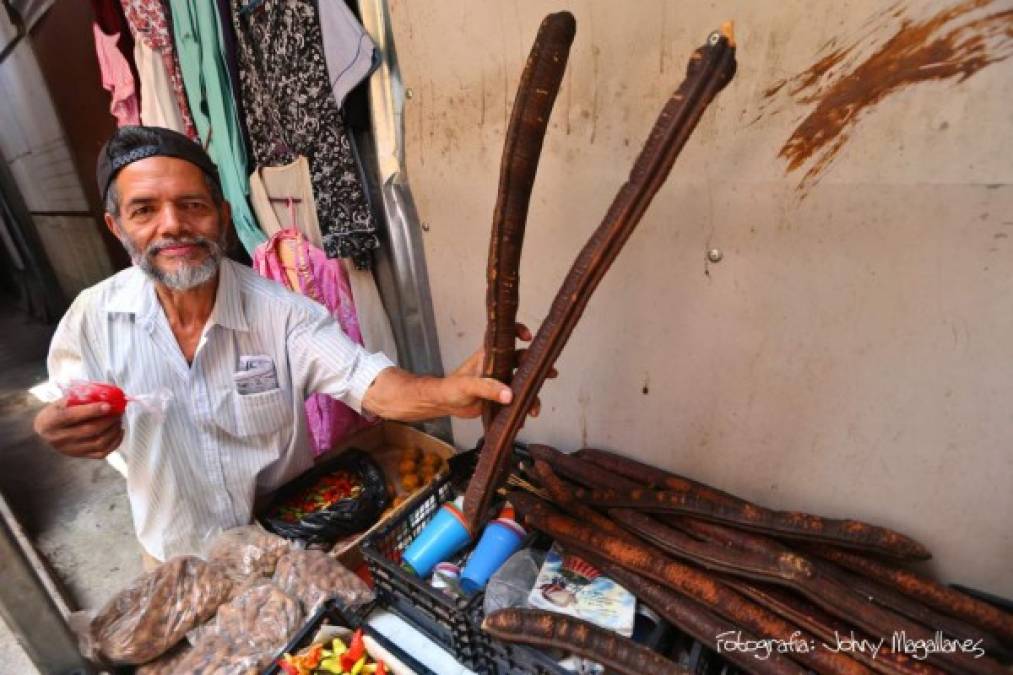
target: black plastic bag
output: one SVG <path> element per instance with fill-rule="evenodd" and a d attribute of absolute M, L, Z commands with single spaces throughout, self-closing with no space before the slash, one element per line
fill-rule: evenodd
<path fill-rule="evenodd" d="M 320 544 L 329 545 L 346 536 L 365 530 L 376 522 L 390 502 L 385 476 L 379 465 L 365 453 L 356 449 L 350 449 L 332 461 L 312 469 L 279 490 L 261 520 L 266 529 L 285 538 L 302 541 L 309 545 Z M 277 516 L 277 507 L 299 494 L 310 490 L 319 478 L 338 471 L 347 471 L 358 479 L 362 486 L 362 491 L 357 497 L 340 500 L 326 509 L 306 514 L 297 523 L 284 520 Z"/>

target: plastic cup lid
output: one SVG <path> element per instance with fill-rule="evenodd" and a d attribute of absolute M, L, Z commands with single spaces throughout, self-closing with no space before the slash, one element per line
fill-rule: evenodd
<path fill-rule="evenodd" d="M 526 536 L 526 532 L 524 528 L 514 520 L 499 518 L 491 521 L 500 524 L 514 531 L 520 538 L 524 538 Z"/>

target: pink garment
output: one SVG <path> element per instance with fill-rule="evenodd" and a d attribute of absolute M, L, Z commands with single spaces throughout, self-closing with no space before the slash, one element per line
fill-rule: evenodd
<path fill-rule="evenodd" d="M 262 276 L 277 281 L 290 289 L 323 304 L 335 318 L 348 337 L 361 345 L 362 339 L 349 283 L 345 272 L 338 259 L 329 259 L 322 250 L 311 245 L 299 231 L 292 227 L 277 232 L 268 241 L 255 248 L 252 267 Z M 352 433 L 368 426 L 370 422 L 343 403 L 326 395 L 314 394 L 305 401 L 305 408 L 315 454 L 321 454 Z"/>
<path fill-rule="evenodd" d="M 129 63 L 117 46 L 120 36 L 119 32 L 109 35 L 105 34 L 97 23 L 93 23 L 93 31 L 103 87 L 111 94 L 110 111 L 117 120 L 117 126 L 140 125 L 140 107 L 135 84 Z"/>

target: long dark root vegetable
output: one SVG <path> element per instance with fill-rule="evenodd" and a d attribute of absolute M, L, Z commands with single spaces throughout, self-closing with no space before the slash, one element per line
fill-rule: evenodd
<path fill-rule="evenodd" d="M 521 77 L 507 130 L 501 165 L 497 202 L 494 210 L 487 271 L 485 354 L 482 374 L 509 384 L 515 365 L 515 324 L 519 298 L 519 266 L 529 204 L 548 121 L 561 84 L 576 28 L 575 19 L 569 12 L 559 12 L 548 16 L 542 21 Z M 499 405 L 485 401 L 482 413 L 484 427 L 488 428 Z"/>
<path fill-rule="evenodd" d="M 583 620 L 557 613 L 540 610 L 511 608 L 499 610 L 486 616 L 482 624 L 482 629 L 494 637 L 503 641 L 558 648 L 585 657 L 603 665 L 610 670 L 628 675 L 661 674 L 690 674 L 689 670 L 667 659 L 660 654 L 636 643 L 627 638 Z"/>
<path fill-rule="evenodd" d="M 710 35 L 706 44 L 695 51 L 688 62 L 686 79 L 664 107 L 630 173 L 601 223 L 579 254 L 564 281 L 512 381 L 513 401 L 498 412 L 487 430 L 478 464 L 466 491 L 464 508 L 466 518 L 474 530 L 487 511 L 496 489 L 505 479 L 514 440 L 540 389 L 581 316 L 592 294 L 642 217 L 651 201 L 667 177 L 677 157 L 711 101 L 732 78 L 736 68 L 734 39 L 729 24 Z"/>

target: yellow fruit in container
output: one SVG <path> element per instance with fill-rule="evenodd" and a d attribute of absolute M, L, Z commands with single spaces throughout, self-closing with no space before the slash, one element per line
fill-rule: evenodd
<path fill-rule="evenodd" d="M 417 465 L 415 460 L 410 458 L 403 458 L 399 464 L 399 473 L 403 476 L 416 473 L 417 471 Z"/>
<path fill-rule="evenodd" d="M 404 489 L 408 491 L 413 491 L 418 488 L 420 484 L 420 480 L 418 475 L 412 473 L 401 476 L 401 484 Z"/>

